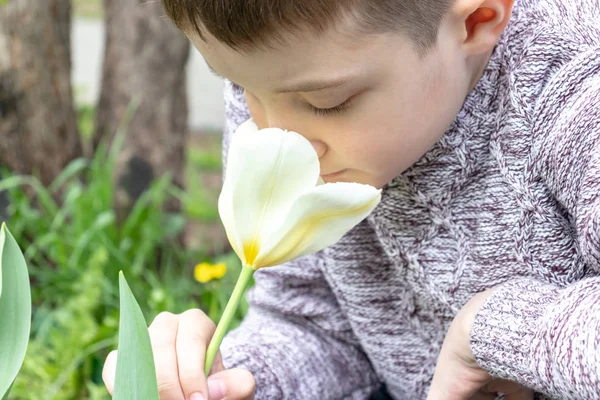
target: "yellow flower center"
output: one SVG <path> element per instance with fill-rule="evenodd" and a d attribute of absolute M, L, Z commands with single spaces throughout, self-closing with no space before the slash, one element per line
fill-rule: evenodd
<path fill-rule="evenodd" d="M 245 258 L 247 266 L 254 268 L 254 264 L 258 255 L 260 251 L 260 246 L 257 239 L 253 241 L 248 243 L 245 243 L 243 247 L 244 253 Z"/>

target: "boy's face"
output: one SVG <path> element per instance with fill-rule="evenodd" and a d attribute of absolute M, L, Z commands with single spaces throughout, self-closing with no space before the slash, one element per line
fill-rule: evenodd
<path fill-rule="evenodd" d="M 416 53 L 410 40 L 401 34 L 382 34 L 358 37 L 345 33 L 344 27 L 333 28 L 318 37 L 308 33 L 285 39 L 289 44 L 272 49 L 259 49 L 246 53 L 233 50 L 209 36 L 205 42 L 198 35 L 190 34 L 190 38 L 212 69 L 244 89 L 250 112 L 259 128 L 277 127 L 298 132 L 312 142 L 319 156 L 322 176 L 326 182 L 347 181 L 366 183 L 380 188 L 409 167 L 439 140 L 457 114 L 466 96 L 481 72 L 482 67 L 473 67 L 473 62 L 462 54 L 459 40 L 451 39 L 457 34 L 442 24 L 437 45 L 423 58 Z"/>

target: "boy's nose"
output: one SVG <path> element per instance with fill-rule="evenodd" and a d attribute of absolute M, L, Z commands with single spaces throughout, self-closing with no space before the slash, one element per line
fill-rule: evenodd
<path fill-rule="evenodd" d="M 327 150 L 327 146 L 321 141 L 317 140 L 313 140 L 311 141 L 310 141 L 313 147 L 317 154 L 318 158 L 320 158 L 325 154 Z"/>
<path fill-rule="evenodd" d="M 255 124 L 258 126 L 258 129 L 269 128 L 276 128 L 285 129 L 297 132 L 299 132 L 291 126 L 288 126 L 284 123 L 282 118 L 278 118 L 271 116 L 267 115 L 262 109 L 259 110 L 253 109 L 251 113 Z M 312 140 L 307 137 L 310 142 L 315 150 L 318 158 L 323 157 L 327 151 L 327 145 L 319 140 Z"/>
<path fill-rule="evenodd" d="M 317 154 L 318 158 L 321 158 L 327 151 L 327 145 L 323 142 L 319 140 L 312 140 L 300 131 L 296 130 L 293 126 L 288 126 L 282 121 L 278 118 L 269 118 L 267 117 L 261 121 L 259 121 L 263 123 L 257 123 L 259 128 L 268 127 L 277 127 L 277 128 L 290 130 L 298 132 L 304 136 L 309 140 Z"/>

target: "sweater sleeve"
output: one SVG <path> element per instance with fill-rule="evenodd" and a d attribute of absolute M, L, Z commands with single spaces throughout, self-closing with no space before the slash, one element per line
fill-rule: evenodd
<path fill-rule="evenodd" d="M 257 271 L 255 275 L 255 285 L 248 293 L 250 309 L 241 326 L 226 336 L 221 348 L 226 368 L 239 367 L 249 370 L 256 379 L 256 400 L 305 399 L 365 399 L 378 385 L 377 378 L 321 270 L 319 253 L 298 259 L 280 266 Z M 224 157 L 231 137 L 236 127 L 248 117 L 241 91 L 228 83 L 226 90 L 227 125 L 224 140 Z"/>
<path fill-rule="evenodd" d="M 585 277 L 563 288 L 531 278 L 520 278 L 500 285 L 485 303 L 476 317 L 471 333 L 471 347 L 478 364 L 495 376 L 518 382 L 555 398 L 566 399 L 587 399 L 598 398 L 600 381 L 600 46 L 595 45 L 580 53 L 559 69 L 546 84 L 537 101 L 532 121 L 536 172 L 566 211 L 572 224 L 578 251 L 577 256 L 585 266 Z"/>

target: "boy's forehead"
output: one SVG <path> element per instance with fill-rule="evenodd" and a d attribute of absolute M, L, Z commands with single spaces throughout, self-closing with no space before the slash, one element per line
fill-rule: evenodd
<path fill-rule="evenodd" d="M 204 40 L 197 34 L 188 35 L 192 42 L 215 72 L 243 86 L 260 85 L 262 90 L 265 86 L 274 91 L 281 91 L 281 85 L 292 87 L 304 81 L 317 80 L 327 77 L 331 80 L 343 80 L 363 73 L 386 61 L 391 46 L 410 48 L 410 43 L 404 43 L 403 37 L 382 34 L 365 36 L 359 38 L 337 29 L 330 29 L 317 36 L 308 32 L 296 34 L 282 40 L 283 45 L 266 47 L 240 51 L 221 43 L 213 37 L 206 35 Z"/>

